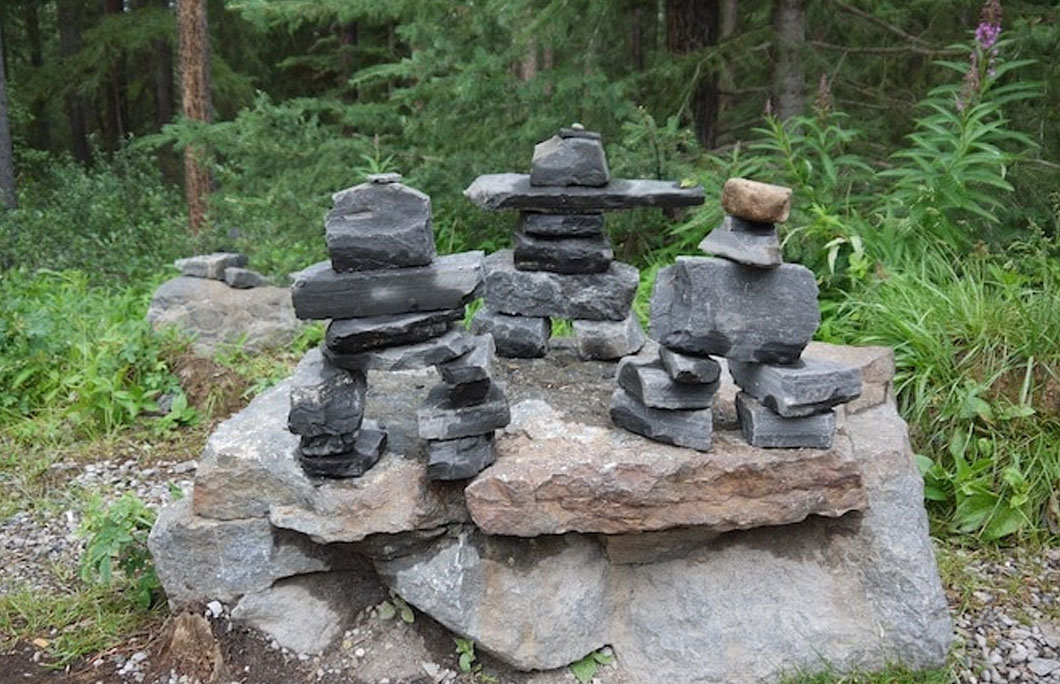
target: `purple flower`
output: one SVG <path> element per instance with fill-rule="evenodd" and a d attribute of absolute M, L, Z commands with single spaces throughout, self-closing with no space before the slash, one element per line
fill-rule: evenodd
<path fill-rule="evenodd" d="M 1001 30 L 1001 26 L 985 23 L 980 23 L 975 32 L 975 38 L 980 48 L 985 52 L 990 50 L 996 43 L 999 37 Z"/>

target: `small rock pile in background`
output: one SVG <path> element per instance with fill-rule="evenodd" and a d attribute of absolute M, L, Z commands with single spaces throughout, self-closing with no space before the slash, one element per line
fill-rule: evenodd
<path fill-rule="evenodd" d="M 217 252 L 209 254 L 194 256 L 177 260 L 174 264 L 184 276 L 210 279 L 224 282 L 231 287 L 239 289 L 247 289 L 265 286 L 269 283 L 263 275 L 247 268 L 248 259 L 246 255 L 238 253 Z"/>

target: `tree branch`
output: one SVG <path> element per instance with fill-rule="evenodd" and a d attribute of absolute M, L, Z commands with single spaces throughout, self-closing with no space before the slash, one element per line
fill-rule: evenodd
<path fill-rule="evenodd" d="M 966 54 L 966 50 L 948 49 L 924 48 L 917 46 L 885 47 L 859 47 L 838 45 L 821 41 L 807 41 L 809 45 L 823 50 L 838 51 L 857 54 L 899 54 L 914 53 L 933 57 L 948 56 L 960 56 Z"/>
<path fill-rule="evenodd" d="M 931 44 L 924 40 L 907 32 L 899 27 L 877 17 L 866 11 L 838 0 L 829 0 L 836 6 L 844 11 L 859 17 L 888 31 L 918 44 L 923 47 L 928 48 L 932 48 Z"/>

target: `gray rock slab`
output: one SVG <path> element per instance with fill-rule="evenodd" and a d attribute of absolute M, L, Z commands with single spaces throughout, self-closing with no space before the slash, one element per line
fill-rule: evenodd
<path fill-rule="evenodd" d="M 435 256 L 435 246 L 431 218 L 430 198 L 421 192 L 397 182 L 380 183 L 368 182 L 337 192 L 332 196 L 333 206 L 325 218 L 326 240 L 333 267 L 337 271 L 385 269 L 429 265 Z"/>
<path fill-rule="evenodd" d="M 609 361 L 637 353 L 644 345 L 647 339 L 639 320 L 634 312 L 630 311 L 629 316 L 623 321 L 597 321 L 576 319 L 572 321 L 575 347 L 580 358 L 584 360 L 600 360 Z"/>
<path fill-rule="evenodd" d="M 879 346 L 866 346 L 860 347 L 836 345 L 820 342 L 811 342 L 804 351 L 805 356 L 830 360 L 857 368 L 861 378 L 862 390 L 861 395 L 843 406 L 843 411 L 849 415 L 894 400 L 893 379 L 895 372 L 894 352 L 891 348 Z"/>
<path fill-rule="evenodd" d="M 303 326 L 294 315 L 289 289 L 269 286 L 249 289 L 235 289 L 218 280 L 181 276 L 165 282 L 154 292 L 147 314 L 147 320 L 156 331 L 171 327 L 192 338 L 192 349 L 197 355 L 210 356 L 223 349 L 238 347 L 253 352 L 284 347 L 294 340 Z"/>
<path fill-rule="evenodd" d="M 539 271 L 520 271 L 515 268 L 512 250 L 500 250 L 488 256 L 485 261 L 485 306 L 492 311 L 514 315 L 577 319 L 622 321 L 627 318 L 639 281 L 639 273 L 635 267 L 614 260 L 606 272 L 593 274 L 561 274 Z"/>
<path fill-rule="evenodd" d="M 651 335 L 662 345 L 677 351 L 701 356 L 715 354 L 735 360 L 771 363 L 791 363 L 797 359 L 817 328 L 820 320 L 817 298 L 818 291 L 813 273 L 801 265 L 785 264 L 773 269 L 752 268 L 722 259 L 703 257 L 678 257 L 676 263 L 658 272 L 652 296 Z"/>
<path fill-rule="evenodd" d="M 529 176 L 524 174 L 507 173 L 481 175 L 463 192 L 474 204 L 486 210 L 524 210 L 548 212 L 580 213 L 613 210 L 630 209 L 642 206 L 672 208 L 702 204 L 704 200 L 703 189 L 698 186 L 685 188 L 676 182 L 667 181 L 614 179 L 603 188 L 536 186 L 531 185 Z"/>
<path fill-rule="evenodd" d="M 713 383 L 719 380 L 720 374 L 720 366 L 718 362 L 709 356 L 693 356 L 676 352 L 660 345 L 658 356 L 663 366 L 669 375 L 675 382 L 692 384 Z"/>
<path fill-rule="evenodd" d="M 421 409 L 417 413 L 418 433 L 421 438 L 428 440 L 449 440 L 486 434 L 507 425 L 510 419 L 509 404 L 502 386 L 491 382 L 488 395 L 483 401 L 472 405 L 466 405 L 453 395 L 453 388 L 445 385 L 437 385 L 430 390 Z"/>
<path fill-rule="evenodd" d="M 804 353 L 799 360 L 789 365 L 775 365 L 730 361 L 729 370 L 735 382 L 741 389 L 778 414 L 784 417 L 797 417 L 826 412 L 835 406 L 851 401 L 860 395 L 862 386 L 861 375 L 856 367 L 823 358 L 815 358 Z"/>
<path fill-rule="evenodd" d="M 707 408 L 692 410 L 672 410 L 651 408 L 620 387 L 613 393 L 610 405 L 610 416 L 613 423 L 619 427 L 652 440 L 667 444 L 686 447 L 700 451 L 708 451 L 711 447 L 713 427 L 711 409 Z"/>
<path fill-rule="evenodd" d="M 832 409 L 826 412 L 800 417 L 787 418 L 779 415 L 760 403 L 745 392 L 740 392 L 735 399 L 739 422 L 745 439 L 753 446 L 765 448 L 809 448 L 826 449 L 831 445 L 836 426 L 836 417 Z"/>
<path fill-rule="evenodd" d="M 224 280 L 226 267 L 244 267 L 248 262 L 247 256 L 239 253 L 223 252 L 217 252 L 209 254 L 201 255 L 178 259 L 173 264 L 185 276 L 218 280 Z"/>
<path fill-rule="evenodd" d="M 574 214 L 552 214 L 533 212 L 520 212 L 519 230 L 525 234 L 543 237 L 600 237 L 604 235 L 604 215 L 600 213 Z"/>
<path fill-rule="evenodd" d="M 740 231 L 732 229 L 733 217 L 726 217 L 723 223 L 706 236 L 698 245 L 699 249 L 705 253 L 725 258 L 745 265 L 763 268 L 775 268 L 783 262 L 780 242 L 776 229 L 765 231 Z"/>
<path fill-rule="evenodd" d="M 534 186 L 578 186 L 601 187 L 607 185 L 610 179 L 610 175 L 602 144 L 599 138 L 557 135 L 535 145 L 531 165 L 530 184 Z"/>
<path fill-rule="evenodd" d="M 514 235 L 513 246 L 513 259 L 515 267 L 520 270 L 539 271 L 548 271 L 567 274 L 588 273 L 600 273 L 608 270 L 614 256 L 610 241 L 604 236 L 591 238 L 569 237 L 553 238 L 536 236 L 519 232 Z"/>
<path fill-rule="evenodd" d="M 484 308 L 478 311 L 472 319 L 471 331 L 477 335 L 488 335 L 492 337 L 497 355 L 510 358 L 532 358 L 545 356 L 548 349 L 548 341 L 551 334 L 551 323 L 548 317 L 523 316 L 503 314 Z"/>
<path fill-rule="evenodd" d="M 398 346 L 378 348 L 351 354 L 339 353 L 327 347 L 322 348 L 323 355 L 337 367 L 353 371 L 378 370 L 413 370 L 426 368 L 455 359 L 468 352 L 472 347 L 472 339 L 460 324 L 450 324 L 450 330 L 442 335 L 418 343 Z"/>
<path fill-rule="evenodd" d="M 358 431 L 348 448 L 343 452 L 327 454 L 314 454 L 307 451 L 303 441 L 298 450 L 298 460 L 304 472 L 310 476 L 334 478 L 347 478 L 360 477 L 377 463 L 386 449 L 387 441 L 387 433 L 374 421 L 366 421 Z"/>
<path fill-rule="evenodd" d="M 332 320 L 326 330 L 325 343 L 328 348 L 340 353 L 354 353 L 386 346 L 399 346 L 417 343 L 443 334 L 449 330 L 450 324 L 464 318 L 464 307 L 455 309 L 404 314 Z"/>
<path fill-rule="evenodd" d="M 617 379 L 619 386 L 649 408 L 677 410 L 700 409 L 710 408 L 720 383 L 716 381 L 711 383 L 679 383 L 674 381 L 658 359 L 645 359 L 631 356 L 619 361 Z"/>
<path fill-rule="evenodd" d="M 240 289 L 248 289 L 266 286 L 270 283 L 263 275 L 257 272 L 246 268 L 230 266 L 224 269 L 223 280 L 230 287 Z"/>
<path fill-rule="evenodd" d="M 441 256 L 428 266 L 372 271 L 336 272 L 327 261 L 315 264 L 294 275 L 291 292 L 295 313 L 301 319 L 339 319 L 457 309 L 473 299 L 482 279 L 482 251 L 474 251 Z"/>
<path fill-rule="evenodd" d="M 433 440 L 428 442 L 428 460 L 427 471 L 429 479 L 445 481 L 469 479 L 477 475 L 496 460 L 493 432 L 487 434 L 451 440 Z"/>
<path fill-rule="evenodd" d="M 304 437 L 355 433 L 361 425 L 365 406 L 366 378 L 362 372 L 345 370 L 337 367 L 324 358 L 319 348 L 308 351 L 299 363 L 292 378 L 290 398 L 290 409 L 287 422 L 288 430 Z"/>
<path fill-rule="evenodd" d="M 455 359 L 437 365 L 437 369 L 443 381 L 455 385 L 479 382 L 490 379 L 494 359 L 496 352 L 496 346 L 492 335 L 475 335 L 471 340 L 472 347 L 467 353 Z"/>

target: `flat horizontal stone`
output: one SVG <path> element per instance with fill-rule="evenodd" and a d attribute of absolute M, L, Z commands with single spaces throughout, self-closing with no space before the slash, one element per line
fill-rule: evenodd
<path fill-rule="evenodd" d="M 716 228 L 701 241 L 698 246 L 701 251 L 747 265 L 763 268 L 775 268 L 782 263 L 781 245 L 775 227 L 770 231 L 736 231 L 731 226 L 734 217 L 726 217 L 722 224 Z"/>
<path fill-rule="evenodd" d="M 721 259 L 704 257 L 678 257 L 675 264 L 658 272 L 651 300 L 651 334 L 660 344 L 680 352 L 703 356 L 713 354 L 736 360 L 769 363 L 791 363 L 797 359 L 817 328 L 820 318 L 817 300 L 817 287 L 813 273 L 801 265 L 784 264 L 774 269 L 752 268 Z"/>
<path fill-rule="evenodd" d="M 307 475 L 332 478 L 349 478 L 360 477 L 378 462 L 385 450 L 387 442 L 387 433 L 373 421 L 366 421 L 356 435 L 348 451 L 341 453 L 325 455 L 317 455 L 307 454 L 304 445 L 299 446 L 298 458 L 303 470 Z"/>
<path fill-rule="evenodd" d="M 615 425 L 636 434 L 657 442 L 703 451 L 710 451 L 713 428 L 711 409 L 681 410 L 658 409 L 649 407 L 624 389 L 620 388 L 613 393 L 610 405 L 610 418 Z"/>
<path fill-rule="evenodd" d="M 534 186 L 578 186 L 603 187 L 611 180 L 603 148 L 600 139 L 586 136 L 567 136 L 557 135 L 535 145 L 531 164 L 530 183 Z"/>
<path fill-rule="evenodd" d="M 510 419 L 509 405 L 502 386 L 492 382 L 488 394 L 482 402 L 471 405 L 466 405 L 453 395 L 453 388 L 443 385 L 433 387 L 426 398 L 423 407 L 417 411 L 418 433 L 421 438 L 428 440 L 449 440 L 486 434 L 507 425 Z"/>
<path fill-rule="evenodd" d="M 646 359 L 631 356 L 620 361 L 618 366 L 617 381 L 619 386 L 649 408 L 678 410 L 710 408 L 719 386 L 718 382 L 700 384 L 678 383 L 672 379 L 659 359 Z"/>
<path fill-rule="evenodd" d="M 429 265 L 435 256 L 435 246 L 431 220 L 431 200 L 426 194 L 397 182 L 382 183 L 368 182 L 340 191 L 332 195 L 333 206 L 325 218 L 325 236 L 333 267 L 336 271 L 371 270 Z"/>
<path fill-rule="evenodd" d="M 479 176 L 464 192 L 465 196 L 482 209 L 493 211 L 504 210 L 530 210 L 548 212 L 586 212 L 627 209 L 645 206 L 668 208 L 700 205 L 704 200 L 703 189 L 698 186 L 686 188 L 672 181 L 614 179 L 603 188 L 532 186 L 528 175 L 511 173 Z"/>
<path fill-rule="evenodd" d="M 526 234 L 544 237 L 602 237 L 604 233 L 604 215 L 600 213 L 576 214 L 553 214 L 533 212 L 520 212 L 519 231 Z"/>
<path fill-rule="evenodd" d="M 743 391 L 736 396 L 736 406 L 741 430 L 747 442 L 753 446 L 764 448 L 793 448 L 826 449 L 831 446 L 836 424 L 836 420 L 834 411 L 801 417 L 787 418 L 780 416 Z"/>
<path fill-rule="evenodd" d="M 531 537 L 577 532 L 612 534 L 631 534 L 693 526 L 713 533 L 798 522 L 811 515 L 837 517 L 849 511 L 865 509 L 869 503 L 848 438 L 837 439 L 835 447 L 827 451 L 767 450 L 751 448 L 735 433 L 716 433 L 714 449 L 707 453 L 660 444 L 571 421 L 542 402 L 514 405 L 512 422 L 498 441 L 498 461 L 473 481 L 465 490 L 468 508 L 476 525 L 487 534 Z"/>
<path fill-rule="evenodd" d="M 238 289 L 248 289 L 267 286 L 270 282 L 261 274 L 252 270 L 240 267 L 231 266 L 224 269 L 223 280 L 230 287 Z"/>
<path fill-rule="evenodd" d="M 178 259 L 174 262 L 174 266 L 180 270 L 183 275 L 192 277 L 205 278 L 215 280 L 224 280 L 225 269 L 229 267 L 244 267 L 248 262 L 248 257 L 244 254 L 228 252 L 217 252 L 209 254 L 201 255 Z"/>
<path fill-rule="evenodd" d="M 372 271 L 335 272 L 328 261 L 315 264 L 294 275 L 291 294 L 296 316 L 303 319 L 339 319 L 457 309 L 473 299 L 482 279 L 482 251 L 473 251 L 441 256 L 428 266 Z"/>
<path fill-rule="evenodd" d="M 442 335 L 448 331 L 452 322 L 464 319 L 464 307 L 456 309 L 403 314 L 332 320 L 325 332 L 325 346 L 336 352 L 346 354 L 390 346 L 401 346 L 417 343 Z"/>
<path fill-rule="evenodd" d="M 482 308 L 478 311 L 472 319 L 471 331 L 477 335 L 489 335 L 494 340 L 496 355 L 511 358 L 532 358 L 544 356 L 547 352 L 549 338 L 552 330 L 549 317 L 508 315 Z"/>
<path fill-rule="evenodd" d="M 709 356 L 693 356 L 677 352 L 660 345 L 659 350 L 659 359 L 669 375 L 675 382 L 692 384 L 713 383 L 718 381 L 720 376 L 720 366 L 718 362 Z"/>
<path fill-rule="evenodd" d="M 520 271 L 515 268 L 512 250 L 499 250 L 485 258 L 485 306 L 492 311 L 514 315 L 578 319 L 623 321 L 628 317 L 639 279 L 637 268 L 614 260 L 606 272 L 593 274 L 561 274 L 539 271 Z"/>
<path fill-rule="evenodd" d="M 729 368 L 735 382 L 741 389 L 781 416 L 786 417 L 797 417 L 830 411 L 832 407 L 851 401 L 860 395 L 862 386 L 860 374 L 857 368 L 839 362 L 811 357 L 805 354 L 793 364 L 783 366 L 730 361 Z"/>
<path fill-rule="evenodd" d="M 635 312 L 631 311 L 625 321 L 597 321 L 576 319 L 572 321 L 575 346 L 580 359 L 587 360 L 600 360 L 609 361 L 637 353 L 644 345 L 647 339 Z"/>
<path fill-rule="evenodd" d="M 426 368 L 455 359 L 468 352 L 472 347 L 471 338 L 460 324 L 450 324 L 450 330 L 444 334 L 415 344 L 379 348 L 351 354 L 340 353 L 326 347 L 322 348 L 324 356 L 337 367 L 356 371 L 375 370 L 413 370 Z"/>
<path fill-rule="evenodd" d="M 781 223 L 787 220 L 790 212 L 792 192 L 790 188 L 739 178 L 729 178 L 724 185 L 722 193 L 722 208 L 728 214 L 748 221 L 762 223 Z"/>
<path fill-rule="evenodd" d="M 600 273 L 608 270 L 614 256 L 610 241 L 604 236 L 593 238 L 545 238 L 522 233 L 516 233 L 513 242 L 513 261 L 516 269 L 531 271 L 547 271 L 566 274 L 591 273 Z"/>
<path fill-rule="evenodd" d="M 338 368 L 322 356 L 319 347 L 306 353 L 296 369 L 292 380 L 290 396 L 290 409 L 287 422 L 288 429 L 293 433 L 306 437 L 355 433 L 361 425 L 365 405 L 366 381 L 364 373 Z"/>
<path fill-rule="evenodd" d="M 427 468 L 428 476 L 431 480 L 448 481 L 469 479 L 477 475 L 496 460 L 493 432 L 488 434 L 451 440 L 433 440 L 428 442 L 428 463 Z"/>
<path fill-rule="evenodd" d="M 862 389 L 861 395 L 843 406 L 844 413 L 851 415 L 882 404 L 889 400 L 894 401 L 893 382 L 895 371 L 895 362 L 893 349 L 881 346 L 866 346 L 860 347 L 837 345 L 820 342 L 811 342 L 804 351 L 804 356 L 828 359 L 857 368 L 861 377 Z"/>
<path fill-rule="evenodd" d="M 357 440 L 357 432 L 334 435 L 327 434 L 304 437 L 300 438 L 298 451 L 301 456 L 317 457 L 336 456 L 352 451 Z"/>
<path fill-rule="evenodd" d="M 473 336 L 470 341 L 472 346 L 470 350 L 458 358 L 437 365 L 437 369 L 444 382 L 456 385 L 478 382 L 490 379 L 493 361 L 495 356 L 496 348 L 493 336 L 487 334 Z"/>

